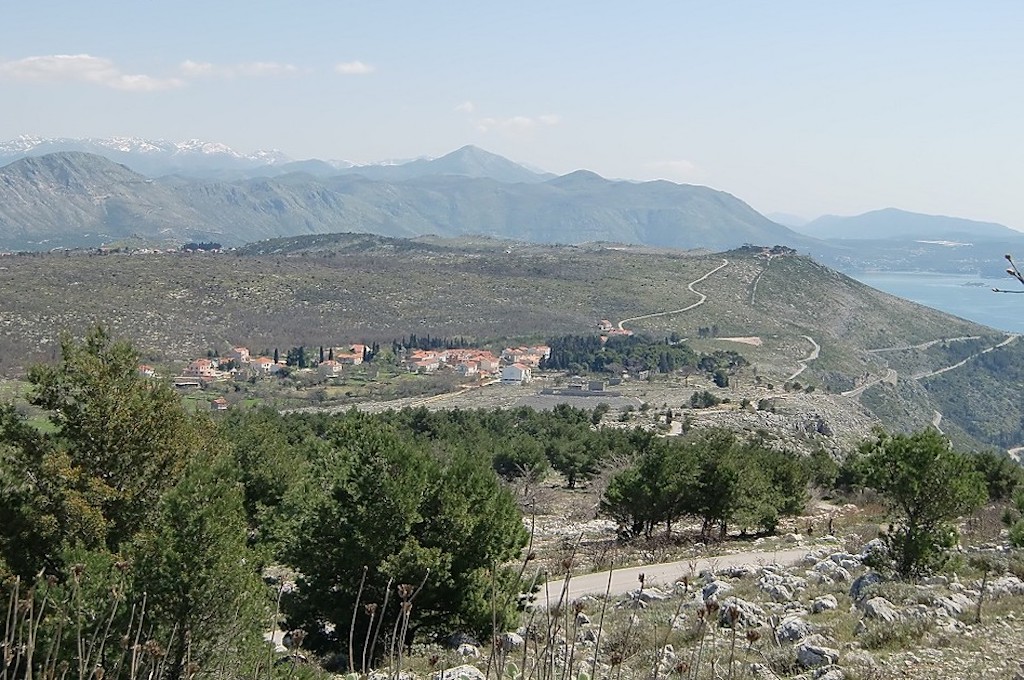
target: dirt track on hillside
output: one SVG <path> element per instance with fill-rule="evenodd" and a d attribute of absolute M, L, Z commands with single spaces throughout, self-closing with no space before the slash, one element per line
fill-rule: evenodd
<path fill-rule="evenodd" d="M 752 566 L 774 563 L 790 565 L 800 561 L 810 550 L 807 546 L 769 551 L 755 551 L 626 568 L 575 576 L 570 581 L 565 601 L 570 602 L 585 595 L 601 595 L 607 592 L 611 595 L 622 595 L 638 588 L 640 573 L 645 575 L 645 587 L 671 588 L 674 583 L 686 576 L 695 578 L 700 572 L 747 565 Z M 547 603 L 549 598 L 552 603 L 557 603 L 563 595 L 564 578 L 542 585 L 538 599 L 539 603 Z M 609 587 L 609 573 L 611 573 L 611 583 Z"/>

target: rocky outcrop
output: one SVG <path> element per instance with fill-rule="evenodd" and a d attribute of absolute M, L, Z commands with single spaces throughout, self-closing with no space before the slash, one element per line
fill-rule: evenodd
<path fill-rule="evenodd" d="M 840 656 L 838 650 L 808 641 L 804 641 L 799 644 L 796 649 L 797 659 L 798 664 L 805 668 L 817 668 L 823 666 L 828 666 L 838 664 Z"/>
<path fill-rule="evenodd" d="M 895 623 L 900 621 L 903 617 L 888 600 L 882 597 L 874 597 L 864 602 L 863 607 L 864 613 L 866 618 L 879 621 L 886 623 Z"/>

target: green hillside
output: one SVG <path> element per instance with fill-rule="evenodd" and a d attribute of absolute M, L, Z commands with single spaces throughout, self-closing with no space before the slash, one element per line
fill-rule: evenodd
<path fill-rule="evenodd" d="M 225 254 L 41 254 L 3 257 L 0 284 L 7 291 L 0 342 L 0 365 L 7 374 L 17 374 L 31 361 L 51 358 L 60 329 L 81 333 L 97 322 L 134 341 L 152 361 L 178 362 L 238 343 L 257 349 L 391 340 L 411 334 L 505 341 L 594 333 L 601 318 L 656 338 L 684 337 L 699 351 L 736 350 L 750 362 L 736 379 L 780 387 L 790 381 L 815 387 L 833 410 L 860 401 L 886 423 L 903 429 L 920 428 L 942 413 L 941 428 L 964 439 L 1004 446 L 1024 441 L 1019 406 L 1009 397 L 1018 385 L 1002 363 L 1018 346 L 984 352 L 1007 339 L 1004 334 L 882 293 L 790 251 L 747 248 L 714 255 L 594 244 L 586 247 L 529 245 L 478 238 L 400 240 L 359 233 L 274 240 Z M 977 418 L 990 399 L 998 399 L 999 423 L 984 423 Z M 924 375 L 957 364 L 956 368 L 929 377 Z"/>

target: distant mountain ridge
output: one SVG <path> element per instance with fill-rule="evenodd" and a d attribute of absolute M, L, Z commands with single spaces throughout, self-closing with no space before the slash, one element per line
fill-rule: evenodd
<path fill-rule="evenodd" d="M 828 239 L 883 240 L 949 240 L 966 239 L 969 243 L 973 240 L 993 240 L 1023 237 L 1021 232 L 999 224 L 946 216 L 921 214 L 893 208 L 886 208 L 854 216 L 825 215 L 802 225 L 793 225 L 796 230 L 817 238 Z"/>
<path fill-rule="evenodd" d="M 826 215 L 794 229 L 828 245 L 820 252 L 822 261 L 847 273 L 879 271 L 926 272 L 978 275 L 984 277 L 1003 277 L 1004 253 L 1024 252 L 1024 233 L 1003 225 L 954 217 L 920 214 L 892 208 L 888 208 L 848 217 Z"/>
<path fill-rule="evenodd" d="M 548 243 L 607 241 L 677 248 L 727 249 L 751 242 L 805 246 L 813 241 L 765 218 L 736 197 L 712 189 L 660 181 L 638 183 L 608 180 L 586 170 L 548 179 L 491 153 L 468 147 L 438 159 L 393 167 L 407 175 L 400 179 L 375 179 L 356 172 L 317 177 L 302 173 L 228 181 L 211 181 L 181 177 L 149 178 L 98 155 L 70 152 L 25 158 L 0 168 L 0 244 L 9 249 L 30 249 L 103 244 L 130 236 L 164 240 L 215 239 L 229 246 L 281 236 L 352 231 L 402 237 L 423 235 L 456 236 L 475 234 Z M 468 173 L 501 175 L 506 181 Z"/>
<path fill-rule="evenodd" d="M 134 137 L 90 138 L 50 138 L 25 135 L 0 143 L 0 166 L 25 158 L 64 152 L 84 152 L 102 156 L 152 178 L 173 174 L 205 179 L 237 180 L 258 177 L 274 177 L 297 172 L 323 177 L 346 173 L 359 174 L 375 179 L 400 180 L 428 175 L 447 174 L 472 177 L 487 177 L 505 182 L 537 182 L 554 176 L 548 173 L 535 171 L 474 146 L 466 146 L 439 158 L 419 158 L 403 160 L 386 159 L 375 163 L 359 164 L 346 160 L 307 159 L 298 161 L 275 149 L 242 153 L 222 143 L 192 139 L 184 141 L 150 140 Z"/>
<path fill-rule="evenodd" d="M 23 158 L 63 152 L 82 152 L 96 154 L 125 165 L 142 174 L 151 175 L 171 174 L 175 172 L 202 172 L 251 169 L 284 165 L 294 160 L 278 150 L 260 150 L 250 153 L 241 153 L 224 144 L 194 139 L 184 141 L 150 140 L 134 137 L 88 138 L 47 138 L 23 135 L 15 139 L 0 143 L 0 166 Z"/>

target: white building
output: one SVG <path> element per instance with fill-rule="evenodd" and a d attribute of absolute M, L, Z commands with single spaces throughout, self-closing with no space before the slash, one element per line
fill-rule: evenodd
<path fill-rule="evenodd" d="M 510 385 L 517 384 L 524 384 L 530 382 L 532 378 L 530 368 L 520 363 L 514 363 L 503 368 L 501 375 L 501 383 Z"/>

